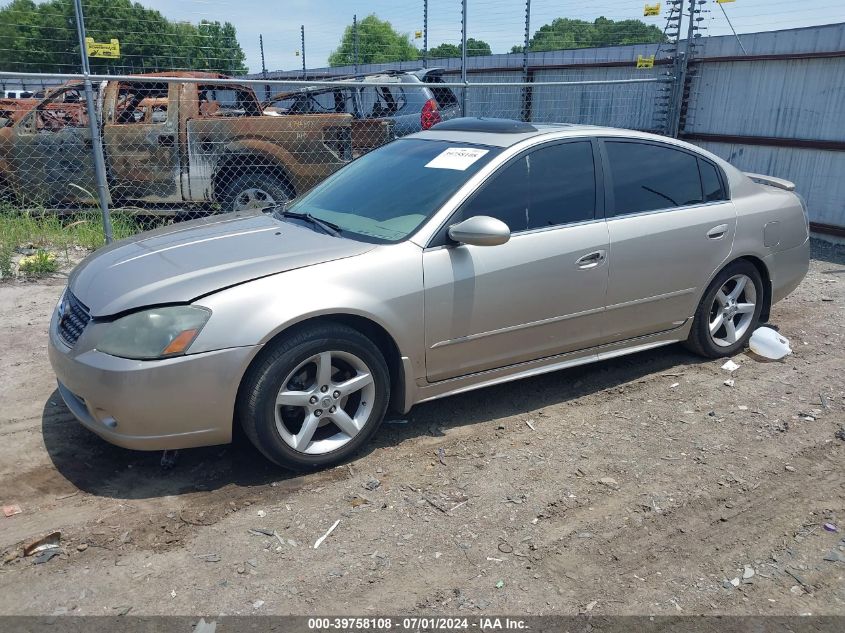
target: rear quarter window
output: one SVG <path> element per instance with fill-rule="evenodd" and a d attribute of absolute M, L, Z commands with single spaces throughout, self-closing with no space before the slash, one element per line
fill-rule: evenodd
<path fill-rule="evenodd" d="M 713 164 L 706 160 L 700 158 L 698 159 L 703 191 L 704 200 L 708 202 L 726 200 L 727 196 L 718 168 Z"/>

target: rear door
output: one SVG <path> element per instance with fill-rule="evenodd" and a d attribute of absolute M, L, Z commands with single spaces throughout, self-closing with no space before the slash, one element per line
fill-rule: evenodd
<path fill-rule="evenodd" d="M 178 135 L 178 83 L 121 82 L 110 84 L 106 97 L 106 115 L 103 133 L 107 161 L 113 194 L 119 199 L 159 202 L 178 202 L 182 200 Z"/>
<path fill-rule="evenodd" d="M 607 281 L 606 255 L 608 236 L 601 210 L 601 191 L 595 184 L 600 180 L 590 139 L 544 145 L 521 154 L 494 173 L 450 219 L 447 226 L 477 215 L 493 216 L 508 224 L 513 234 L 507 243 L 497 246 L 472 246 L 448 241 L 445 226 L 424 252 L 426 363 L 428 380 L 432 382 L 590 347 L 603 340 L 600 326 Z"/>
<path fill-rule="evenodd" d="M 607 138 L 602 141 L 602 150 L 607 174 L 608 226 L 610 244 L 608 293 L 604 327 L 611 342 L 677 328 L 692 316 L 708 281 L 730 255 L 736 227 L 736 214 L 733 204 L 727 199 L 724 176 L 715 164 L 686 150 L 657 142 Z"/>

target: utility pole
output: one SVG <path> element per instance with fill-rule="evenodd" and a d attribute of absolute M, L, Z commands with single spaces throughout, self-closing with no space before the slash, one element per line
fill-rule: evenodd
<path fill-rule="evenodd" d="M 354 74 L 358 75 L 359 53 L 359 42 L 358 31 L 357 16 L 355 13 L 353 16 L 353 32 L 354 40 L 353 38 L 354 56 Z"/>
<path fill-rule="evenodd" d="M 302 79 L 305 80 L 306 78 L 306 65 L 305 42 L 305 32 L 304 25 L 301 25 L 301 45 L 302 67 Z"/>
<path fill-rule="evenodd" d="M 109 200 L 110 196 L 107 183 L 102 141 L 100 134 L 98 117 L 93 96 L 93 87 L 90 78 L 90 68 L 88 60 L 83 12 L 80 0 L 74 0 L 76 23 L 80 49 L 82 72 L 84 76 L 84 84 L 89 125 L 91 135 L 97 192 L 101 211 L 105 240 L 107 244 L 113 242 L 113 234 L 109 208 Z"/>
<path fill-rule="evenodd" d="M 525 84 L 529 81 L 528 60 L 528 51 L 530 39 L 530 16 L 531 4 L 530 0 L 526 0 L 525 19 L 525 29 L 524 36 L 523 57 L 522 80 Z M 532 92 L 530 86 L 524 86 L 522 92 L 522 121 L 529 121 L 531 117 L 532 103 L 531 104 Z"/>
<path fill-rule="evenodd" d="M 265 63 L 265 59 L 263 39 L 263 35 L 259 33 L 259 40 L 262 72 L 262 76 L 265 81 L 267 80 L 267 71 Z M 268 84 L 265 84 L 265 101 L 269 101 L 270 97 L 270 88 Z"/>
<path fill-rule="evenodd" d="M 693 48 L 693 40 L 696 28 L 695 22 L 696 6 L 696 0 L 689 0 L 689 10 L 687 32 L 683 53 L 678 48 L 676 64 L 676 70 L 672 104 L 668 126 L 668 136 L 677 137 L 680 130 L 681 111 L 683 107 L 684 93 L 688 70 L 689 61 Z M 680 15 L 678 27 L 678 39 L 681 31 L 683 13 L 683 7 L 682 3 L 679 7 Z"/>
<path fill-rule="evenodd" d="M 464 85 L 462 92 L 462 117 L 467 115 L 466 105 L 467 101 L 467 48 L 466 44 L 467 40 L 467 0 L 462 0 L 462 32 L 461 36 L 462 40 L 461 51 L 461 80 Z"/>
<path fill-rule="evenodd" d="M 423 68 L 427 68 L 428 54 L 428 0 L 423 0 Z"/>

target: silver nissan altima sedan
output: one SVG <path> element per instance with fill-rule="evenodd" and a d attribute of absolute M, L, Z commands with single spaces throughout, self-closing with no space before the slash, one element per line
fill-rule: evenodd
<path fill-rule="evenodd" d="M 74 270 L 51 321 L 49 353 L 64 401 L 81 423 L 113 444 L 135 449 L 171 449 L 226 443 L 239 423 L 259 450 L 275 463 L 294 469 L 322 467 L 347 458 L 372 438 L 388 409 L 406 413 L 414 404 L 477 388 L 678 342 L 707 357 L 728 356 L 743 348 L 758 323 L 767 320 L 771 306 L 796 288 L 808 270 L 809 251 L 807 210 L 787 180 L 744 173 L 702 149 L 674 139 L 619 129 L 464 118 L 397 140 L 359 158 L 286 207 L 206 218 L 141 234 L 93 253 Z"/>

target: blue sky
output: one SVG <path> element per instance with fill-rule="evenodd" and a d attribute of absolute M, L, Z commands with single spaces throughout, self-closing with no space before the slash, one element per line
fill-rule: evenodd
<path fill-rule="evenodd" d="M 235 25 L 251 71 L 260 71 L 259 34 L 264 36 L 266 61 L 269 70 L 299 68 L 302 59 L 295 55 L 300 46 L 299 27 L 304 23 L 306 31 L 306 60 L 309 67 L 324 66 L 331 51 L 337 46 L 345 26 L 351 23 L 353 14 L 357 13 L 359 19 L 371 13 L 390 21 L 396 30 L 413 35 L 423 24 L 423 0 L 276 0 L 272 2 L 256 0 L 140 0 L 143 5 L 158 9 L 169 19 L 196 22 L 202 19 L 229 21 Z M 737 0 L 724 6 L 739 33 L 781 29 L 845 21 L 845 0 Z M 468 0 L 468 35 L 488 41 L 494 53 L 508 52 L 511 46 L 523 42 L 524 0 Z M 643 0 L 595 0 L 591 3 L 568 0 L 532 0 L 531 32 L 556 17 L 564 17 L 592 20 L 601 15 L 615 20 L 635 18 L 664 27 L 667 8 L 664 0 L 662 16 L 658 18 L 643 18 Z M 429 47 L 445 42 L 460 43 L 461 0 L 429 0 Z M 721 35 L 731 33 L 719 7 L 712 0 L 704 7 L 711 12 L 704 14 L 706 34 Z M 422 40 L 414 40 L 418 47 L 422 48 Z"/>

